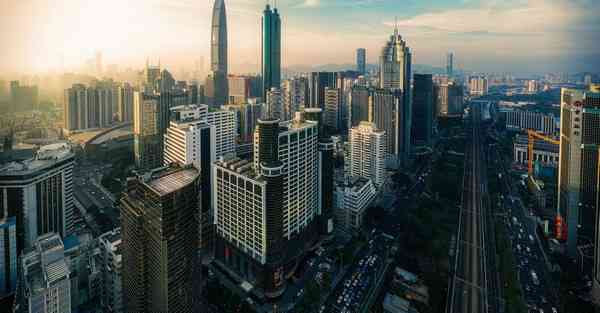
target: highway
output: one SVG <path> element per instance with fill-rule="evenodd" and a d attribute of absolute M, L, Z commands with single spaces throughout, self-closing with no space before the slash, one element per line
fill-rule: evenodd
<path fill-rule="evenodd" d="M 478 313 L 491 312 L 488 300 L 488 282 L 486 240 L 486 234 L 488 211 L 485 199 L 487 185 L 485 160 L 481 127 L 482 114 L 480 106 L 474 104 L 471 108 L 471 126 L 468 143 L 465 153 L 465 164 L 463 186 L 463 200 L 459 220 L 457 249 L 454 272 L 450 288 L 447 313 Z"/>

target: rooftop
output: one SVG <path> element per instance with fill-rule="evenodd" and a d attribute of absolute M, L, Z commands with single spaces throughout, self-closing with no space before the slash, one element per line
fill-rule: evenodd
<path fill-rule="evenodd" d="M 233 171 L 237 173 L 245 176 L 252 179 L 258 179 L 259 175 L 256 172 L 252 162 L 244 159 L 237 158 L 236 156 L 232 158 L 224 159 L 220 161 L 216 162 L 216 167 L 217 166 Z"/>
<path fill-rule="evenodd" d="M 180 169 L 173 171 L 169 171 L 165 173 L 159 173 L 159 176 L 152 176 L 144 182 L 146 185 L 161 196 L 163 196 L 178 190 L 190 184 L 195 181 L 199 174 L 198 170 L 194 168 L 186 168 L 184 169 Z"/>
<path fill-rule="evenodd" d="M 68 143 L 58 143 L 53 145 L 42 146 L 37 152 L 33 158 L 27 160 L 11 162 L 0 167 L 0 175 L 20 175 L 39 170 L 52 165 L 63 160 L 74 156 L 71 147 Z"/>
<path fill-rule="evenodd" d="M 387 293 L 385 297 L 383 304 L 384 309 L 386 312 L 403 313 L 411 313 L 416 311 L 412 309 L 410 303 L 406 300 L 399 297 L 395 295 Z"/>

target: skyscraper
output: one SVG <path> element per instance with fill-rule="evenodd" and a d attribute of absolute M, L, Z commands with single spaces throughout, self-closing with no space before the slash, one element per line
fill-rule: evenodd
<path fill-rule="evenodd" d="M 431 144 L 433 128 L 434 104 L 433 83 L 431 74 L 415 74 L 414 77 L 413 103 L 412 134 L 413 144 L 429 146 Z"/>
<path fill-rule="evenodd" d="M 310 98 L 308 107 L 325 109 L 325 90 L 327 87 L 332 88 L 337 88 L 338 75 L 339 76 L 337 72 L 312 72 L 310 76 L 309 86 Z"/>
<path fill-rule="evenodd" d="M 159 124 L 160 114 L 160 107 L 159 100 L 155 97 L 146 95 L 144 92 L 134 92 L 134 125 L 133 129 L 134 135 L 134 157 L 137 168 L 144 169 L 151 169 L 162 166 L 162 141 Z"/>
<path fill-rule="evenodd" d="M 329 134 L 338 134 L 342 127 L 342 114 L 341 91 L 336 88 L 325 87 L 325 103 L 323 123 Z"/>
<path fill-rule="evenodd" d="M 357 70 L 361 75 L 365 75 L 366 73 L 366 49 L 362 48 L 358 48 L 356 52 L 356 56 L 357 60 L 356 59 Z"/>
<path fill-rule="evenodd" d="M 121 199 L 121 210 L 123 262 L 122 274 L 123 302 L 124 311 L 129 313 L 138 312 L 192 312 L 192 301 L 194 292 L 201 292 L 193 289 L 192 274 L 197 255 L 198 241 L 198 208 L 199 172 L 194 168 L 175 168 L 174 167 L 145 173 L 135 178 L 129 179 L 127 189 Z"/>
<path fill-rule="evenodd" d="M 263 13 L 262 24 L 262 66 L 263 88 L 263 99 L 266 99 L 266 93 L 274 87 L 276 88 L 280 88 L 281 80 L 281 20 L 277 8 L 271 9 L 268 3 Z"/>
<path fill-rule="evenodd" d="M 8 208 L 5 208 L 0 216 L 0 258 L 2 258 L 2 262 L 0 262 L 0 299 L 15 292 L 16 284 L 17 286 L 17 255 L 18 257 L 16 238 L 16 217 L 14 216 L 8 217 Z"/>
<path fill-rule="evenodd" d="M 464 87 L 456 82 L 447 82 L 442 84 L 434 86 L 434 93 L 436 96 L 436 114 L 438 117 L 443 116 L 453 116 L 462 115 L 464 110 Z"/>
<path fill-rule="evenodd" d="M 447 55 L 446 66 L 446 74 L 449 76 L 447 77 L 451 77 L 453 76 L 454 68 L 454 54 L 451 52 L 450 51 Z"/>
<path fill-rule="evenodd" d="M 214 106 L 220 106 L 227 103 L 228 93 L 228 40 L 227 23 L 226 8 L 224 0 L 215 0 L 213 10 L 211 34 L 211 67 L 213 88 L 213 102 Z"/>
<path fill-rule="evenodd" d="M 378 130 L 375 124 L 367 122 L 361 122 L 358 127 L 355 127 L 350 130 L 349 143 L 350 141 L 350 157 L 349 164 L 351 176 L 356 177 L 363 177 L 372 181 L 377 187 L 381 187 L 385 180 L 385 154 L 386 147 L 385 143 L 386 131 Z"/>
<path fill-rule="evenodd" d="M 286 112 L 283 104 L 281 92 L 280 88 L 274 87 L 266 91 L 266 108 L 267 112 L 266 113 L 270 116 L 277 118 L 281 120 L 285 120 L 285 117 L 288 116 L 288 112 Z"/>
<path fill-rule="evenodd" d="M 352 88 L 350 96 L 350 107 L 349 128 L 354 127 L 359 125 L 361 121 L 369 121 L 369 88 L 362 86 L 356 86 Z"/>
<path fill-rule="evenodd" d="M 471 96 L 483 96 L 487 94 L 488 92 L 489 85 L 488 84 L 488 79 L 484 76 L 471 76 L 469 80 L 469 92 Z"/>
<path fill-rule="evenodd" d="M 229 81 L 229 97 L 228 104 L 233 105 L 237 105 L 246 104 L 250 96 L 250 78 L 246 76 L 238 76 L 230 75 L 228 79 Z"/>
<path fill-rule="evenodd" d="M 6 217 L 16 217 L 17 223 L 17 248 L 19 254 L 26 248 L 31 247 L 37 238 L 42 235 L 51 232 L 59 234 L 64 237 L 74 232 L 73 221 L 73 212 L 74 208 L 72 175 L 75 159 L 75 155 L 68 144 L 60 143 L 41 147 L 33 159 L 5 164 L 0 169 L 0 212 L 7 212 Z"/>
<path fill-rule="evenodd" d="M 124 122 L 129 122 L 133 121 L 133 105 L 134 89 L 129 83 L 125 83 L 117 87 L 117 113 L 119 121 Z"/>
<path fill-rule="evenodd" d="M 558 183 L 558 202 L 560 214 L 565 218 L 567 230 L 567 249 L 570 256 L 575 256 L 579 236 L 584 236 L 590 238 L 595 235 L 597 219 L 598 218 L 596 203 L 598 195 L 598 145 L 600 145 L 600 90 L 581 90 L 562 88 L 561 95 L 560 159 Z"/>
<path fill-rule="evenodd" d="M 408 161 L 411 150 L 412 105 L 411 83 L 412 75 L 412 55 L 409 47 L 399 34 L 396 27 L 394 33 L 383 48 L 380 57 L 380 88 L 398 90 L 402 93 L 402 107 L 399 116 L 401 119 L 396 122 L 399 146 L 398 153 L 399 155 L 398 164 Z M 387 136 L 391 135 L 386 130 Z"/>
<path fill-rule="evenodd" d="M 306 107 L 309 99 L 308 86 L 308 80 L 304 77 L 298 77 L 300 78 L 295 78 L 284 80 L 282 84 L 282 98 L 284 109 L 286 113 L 284 120 L 289 120 L 293 117 L 295 112 L 299 112 L 302 108 Z"/>

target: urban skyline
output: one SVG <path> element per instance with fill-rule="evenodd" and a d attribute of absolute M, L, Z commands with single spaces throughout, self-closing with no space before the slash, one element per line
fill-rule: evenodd
<path fill-rule="evenodd" d="M 523 64 L 528 64 L 527 72 L 544 71 L 584 70 L 583 65 L 597 60 L 598 42 L 593 40 L 600 27 L 593 13 L 600 5 L 591 1 L 561 1 L 539 0 L 526 2 L 515 0 L 499 2 L 489 0 L 460 2 L 440 0 L 425 4 L 414 1 L 403 3 L 402 10 L 396 9 L 394 0 L 369 1 L 349 0 L 333 0 L 327 1 L 279 0 L 277 6 L 286 16 L 282 36 L 282 66 L 288 67 L 313 64 L 326 64 L 353 63 L 355 48 L 363 47 L 372 52 L 379 51 L 380 34 L 393 28 L 396 19 L 401 32 L 411 43 L 411 47 L 419 52 L 415 57 L 415 63 L 444 67 L 446 61 L 439 51 L 453 51 L 457 56 L 454 67 L 476 71 L 523 71 Z M 0 20 L 0 29 L 20 29 L 21 32 L 0 32 L 0 42 L 11 42 L 0 65 L 3 72 L 40 72 L 64 68 L 71 69 L 83 63 L 97 51 L 102 51 L 105 57 L 105 64 L 140 65 L 149 57 L 157 59 L 162 57 L 163 63 L 175 68 L 189 67 L 202 56 L 209 61 L 211 12 L 212 1 L 197 1 L 153 0 L 148 3 L 130 1 L 120 10 L 112 9 L 123 5 L 114 0 L 101 2 L 68 0 L 50 5 L 46 0 L 33 0 L 25 2 L 12 2 L 7 5 Z M 231 0 L 226 2 L 230 16 L 229 33 L 231 70 L 239 72 L 260 72 L 260 8 L 265 4 L 260 1 Z M 304 42 L 329 42 L 316 49 L 305 49 Z M 370 65 L 376 63 L 376 53 L 367 53 Z M 111 16 L 110 23 L 104 23 L 103 16 Z M 545 60 L 537 65 L 529 64 L 534 60 Z M 505 22 L 511 20 L 520 20 L 519 25 Z M 19 17 L 31 16 L 32 23 Z M 510 39 L 511 45 L 502 44 Z"/>

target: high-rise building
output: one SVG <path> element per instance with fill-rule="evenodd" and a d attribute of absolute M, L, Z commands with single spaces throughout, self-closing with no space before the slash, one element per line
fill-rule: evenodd
<path fill-rule="evenodd" d="M 308 107 L 325 109 L 325 90 L 327 87 L 332 88 L 337 88 L 338 72 L 313 72 L 310 76 L 309 86 L 310 98 Z"/>
<path fill-rule="evenodd" d="M 447 77 L 452 77 L 454 73 L 454 54 L 451 52 L 450 51 L 447 55 L 446 66 L 446 74 L 449 76 Z"/>
<path fill-rule="evenodd" d="M 539 90 L 539 84 L 537 80 L 528 80 L 526 83 L 527 89 L 527 93 L 532 94 L 536 94 Z"/>
<path fill-rule="evenodd" d="M 112 109 L 118 108 L 118 94 L 119 89 L 115 87 L 112 81 L 99 81 L 87 87 L 81 84 L 75 84 L 70 88 L 66 89 L 64 95 L 64 130 L 73 131 L 97 128 L 102 128 L 109 127 L 116 119 L 117 112 Z"/>
<path fill-rule="evenodd" d="M 589 90 L 579 90 L 563 88 L 561 92 L 560 143 L 560 159 L 558 185 L 558 196 L 559 212 L 565 219 L 567 230 L 567 250 L 570 255 L 575 256 L 579 236 L 591 238 L 595 235 L 595 226 L 597 215 L 597 209 L 596 205 L 598 194 L 598 145 L 600 145 L 600 90 L 593 91 Z"/>
<path fill-rule="evenodd" d="M 16 229 L 17 225 L 16 216 L 8 216 L 8 209 L 5 207 L 0 218 L 0 258 L 3 260 L 0 263 L 0 299 L 4 298 L 4 297 L 14 293 L 17 283 L 17 256 L 18 258 L 17 248 Z"/>
<path fill-rule="evenodd" d="M 358 48 L 356 52 L 356 60 L 357 70 L 361 75 L 365 75 L 366 73 L 366 49 L 362 48 Z"/>
<path fill-rule="evenodd" d="M 342 100 L 341 93 L 340 89 L 327 87 L 325 89 L 324 102 L 325 100 L 324 111 L 324 118 L 323 120 L 324 126 L 329 134 L 338 134 L 342 127 Z"/>
<path fill-rule="evenodd" d="M 483 76 L 471 76 L 469 80 L 469 92 L 471 96 L 482 96 L 487 95 L 489 87 L 488 85 L 488 81 L 487 77 Z"/>
<path fill-rule="evenodd" d="M 261 103 L 246 103 L 248 104 L 236 105 L 228 105 L 223 107 L 223 109 L 235 112 L 236 116 L 238 135 L 238 146 L 240 145 L 249 144 L 253 145 L 253 138 L 256 125 L 258 119 L 262 116 L 264 109 L 265 104 Z"/>
<path fill-rule="evenodd" d="M 33 249 L 22 256 L 22 280 L 24 292 L 24 305 L 28 308 L 27 312 L 32 313 L 69 313 L 77 307 L 72 304 L 71 294 L 73 291 L 71 287 L 71 273 L 72 271 L 65 255 L 65 248 L 60 236 L 54 233 L 49 233 L 38 238 L 33 244 Z"/>
<path fill-rule="evenodd" d="M 361 122 L 358 127 L 354 127 L 350 131 L 349 141 L 350 145 L 350 153 L 349 164 L 351 176 L 370 179 L 378 188 L 382 186 L 385 181 L 386 141 L 386 133 L 382 130 L 378 130 L 374 123 L 365 122 Z"/>
<path fill-rule="evenodd" d="M 235 112 L 226 110 L 214 110 L 208 112 L 206 122 L 210 125 L 215 127 L 215 154 L 217 158 L 229 154 L 236 154 L 237 122 Z"/>
<path fill-rule="evenodd" d="M 410 150 L 404 150 L 409 148 L 411 143 L 406 143 L 407 137 L 405 132 L 410 131 L 402 123 L 409 119 L 403 116 L 407 111 L 404 109 L 405 103 L 402 103 L 402 93 L 397 89 L 369 89 L 368 121 L 374 123 L 376 128 L 385 132 L 385 138 L 386 146 L 385 150 L 387 167 L 394 168 L 398 167 L 403 161 L 408 159 Z M 408 139 L 410 142 L 410 135 Z"/>
<path fill-rule="evenodd" d="M 236 76 L 230 75 L 228 79 L 229 81 L 229 97 L 228 104 L 233 105 L 237 105 L 246 104 L 250 96 L 250 78 L 246 76 Z"/>
<path fill-rule="evenodd" d="M 156 85 L 156 82 L 160 79 L 161 73 L 160 60 L 158 65 L 151 65 L 149 61 L 150 60 L 147 60 L 143 75 L 142 84 L 144 87 L 144 91 L 149 92 L 153 92 Z"/>
<path fill-rule="evenodd" d="M 359 233 L 362 228 L 365 215 L 368 208 L 377 195 L 377 191 L 375 186 L 371 180 L 361 177 L 351 177 L 342 184 L 336 186 L 334 194 L 335 225 L 336 233 L 349 239 Z"/>
<path fill-rule="evenodd" d="M 213 93 L 211 94 L 213 105 L 217 107 L 226 104 L 229 92 L 228 89 L 228 40 L 227 21 L 226 8 L 224 0 L 215 0 L 213 9 L 211 35 L 211 74 Z"/>
<path fill-rule="evenodd" d="M 153 169 L 162 165 L 162 139 L 159 122 L 160 116 L 160 106 L 159 99 L 155 97 L 146 95 L 145 93 L 136 91 L 134 94 L 134 125 L 133 129 L 134 135 L 134 157 L 137 168 L 144 169 Z"/>
<path fill-rule="evenodd" d="M 437 96 L 436 103 L 436 114 L 438 117 L 443 116 L 453 116 L 462 115 L 464 110 L 464 90 L 463 86 L 454 82 L 449 82 L 434 86 L 434 92 Z"/>
<path fill-rule="evenodd" d="M 70 146 L 65 143 L 42 146 L 37 152 L 34 158 L 23 161 L 13 162 L 0 166 L 0 212 L 9 212 L 5 217 L 16 217 L 17 223 L 17 245 L 18 253 L 31 246 L 39 236 L 51 232 L 60 234 L 63 238 L 74 231 L 73 222 L 73 213 L 74 209 L 72 175 L 75 158 Z"/>
<path fill-rule="evenodd" d="M 238 159 L 226 159 L 222 162 L 217 162 L 214 168 L 215 220 L 217 227 L 216 261 L 234 272 L 268 298 L 279 297 L 286 289 L 286 277 L 290 276 L 300 259 L 315 240 L 318 234 L 315 230 L 319 204 L 318 187 L 318 123 L 303 120 L 302 115 L 298 114 L 294 121 L 284 122 L 268 117 L 260 120 L 255 133 L 254 163 Z M 244 201 L 250 196 L 255 201 Z"/>
<path fill-rule="evenodd" d="M 300 111 L 307 106 L 309 98 L 309 93 L 308 80 L 302 76 L 297 78 L 287 79 L 282 82 L 282 99 L 284 108 L 286 115 L 282 120 L 291 120 L 295 113 Z"/>
<path fill-rule="evenodd" d="M 413 144 L 430 146 L 432 141 L 433 129 L 434 103 L 433 82 L 431 74 L 414 74 L 413 93 L 413 107 L 412 130 L 412 134 Z"/>
<path fill-rule="evenodd" d="M 285 116 L 290 115 L 285 110 L 282 99 L 281 90 L 275 87 L 270 88 L 272 89 L 266 91 L 266 105 L 267 115 L 284 120 Z"/>
<path fill-rule="evenodd" d="M 399 119 L 396 124 L 398 128 L 396 132 L 398 139 L 397 141 L 399 145 L 398 150 L 399 159 L 397 160 L 398 164 L 408 161 L 411 150 L 412 107 L 411 81 L 412 77 L 412 55 L 409 47 L 399 34 L 397 27 L 393 34 L 382 50 L 380 58 L 380 88 L 387 89 L 397 90 L 401 91 L 401 106 L 398 115 Z M 391 135 L 386 130 L 387 137 Z"/>
<path fill-rule="evenodd" d="M 37 108 L 39 100 L 39 92 L 37 86 L 27 86 L 21 85 L 19 81 L 10 81 L 10 93 L 11 107 L 12 111 L 24 111 L 31 110 Z"/>
<path fill-rule="evenodd" d="M 280 88 L 281 84 L 281 20 L 277 8 L 271 9 L 271 7 L 267 4 L 262 16 L 262 57 L 263 99 L 266 99 L 266 95 L 273 87 Z"/>
<path fill-rule="evenodd" d="M 117 87 L 117 102 L 118 102 L 117 106 L 117 110 L 118 120 L 122 122 L 129 122 L 133 121 L 133 115 L 134 89 L 129 83 L 125 83 Z"/>
<path fill-rule="evenodd" d="M 99 262 L 101 274 L 101 293 L 100 302 L 103 312 L 119 313 L 123 313 L 123 305 L 122 296 L 123 292 L 122 283 L 122 253 L 123 247 L 122 243 L 121 228 L 116 229 L 105 233 L 98 238 L 99 258 Z"/>
<path fill-rule="evenodd" d="M 352 88 L 350 96 L 349 128 L 357 126 L 363 121 L 369 121 L 369 88 L 364 86 L 356 86 Z"/>
<path fill-rule="evenodd" d="M 192 312 L 193 293 L 201 291 L 193 289 L 193 268 L 197 261 L 198 237 L 198 207 L 199 173 L 197 169 L 191 168 L 167 168 L 145 173 L 135 178 L 129 179 L 127 189 L 121 199 L 122 249 L 122 283 L 124 312 Z"/>

